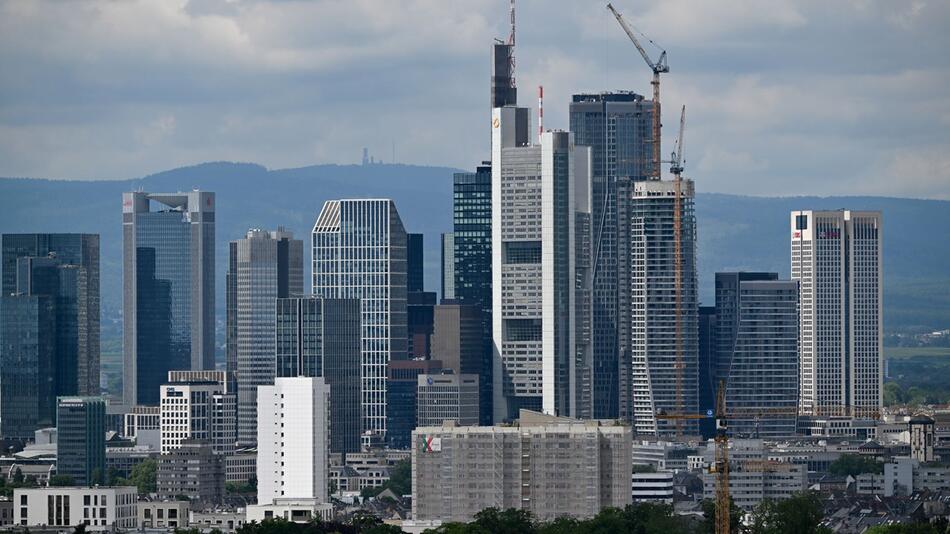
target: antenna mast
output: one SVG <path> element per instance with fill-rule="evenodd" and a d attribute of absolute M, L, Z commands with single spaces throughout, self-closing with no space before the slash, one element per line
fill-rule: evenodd
<path fill-rule="evenodd" d="M 515 0 L 510 0 L 510 32 L 507 45 L 510 45 L 509 57 L 510 71 L 509 75 L 510 77 L 510 83 L 512 88 L 516 87 L 515 78 L 515 63 L 514 47 L 516 43 L 515 6 Z"/>

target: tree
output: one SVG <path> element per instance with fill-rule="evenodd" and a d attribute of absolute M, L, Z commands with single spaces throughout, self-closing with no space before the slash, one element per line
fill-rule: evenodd
<path fill-rule="evenodd" d="M 476 513 L 473 521 L 474 525 L 488 532 L 495 534 L 528 534 L 534 532 L 533 518 L 531 513 L 526 510 L 512 508 L 501 511 L 497 508 L 491 507 Z"/>
<path fill-rule="evenodd" d="M 869 473 L 882 474 L 884 467 L 882 463 L 874 459 L 856 454 L 844 454 L 829 465 L 829 473 L 842 476 L 855 476 L 865 473 Z"/>
<path fill-rule="evenodd" d="M 950 531 L 947 529 L 946 520 L 939 523 L 935 523 L 917 522 L 913 523 L 876 526 L 869 529 L 866 534 L 945 534 Z"/>
<path fill-rule="evenodd" d="M 766 500 L 758 505 L 752 515 L 752 520 L 748 531 L 752 534 L 820 534 L 831 533 L 830 529 L 820 526 L 823 515 L 823 506 L 817 495 L 811 492 L 801 492 L 787 499 L 779 501 Z"/>
<path fill-rule="evenodd" d="M 129 479 L 130 483 L 136 486 L 140 494 L 154 493 L 157 489 L 156 479 L 157 477 L 157 460 L 149 458 L 133 467 Z"/>
<path fill-rule="evenodd" d="M 715 532 L 716 518 L 716 506 L 714 500 L 708 499 L 701 502 L 704 518 L 702 531 L 711 534 Z M 730 496 L 730 533 L 740 533 L 741 523 L 745 515 L 745 511 L 736 506 L 732 498 Z"/>
<path fill-rule="evenodd" d="M 86 534 L 86 525 L 82 523 L 80 523 L 74 527 L 74 531 L 73 534 Z"/>
<path fill-rule="evenodd" d="M 13 477 L 13 484 L 18 486 L 23 484 L 24 480 L 24 476 L 21 469 L 18 467 L 14 470 Z"/>
<path fill-rule="evenodd" d="M 72 476 L 63 474 L 58 474 L 50 477 L 48 485 L 56 487 L 70 486 L 74 486 L 74 479 Z"/>

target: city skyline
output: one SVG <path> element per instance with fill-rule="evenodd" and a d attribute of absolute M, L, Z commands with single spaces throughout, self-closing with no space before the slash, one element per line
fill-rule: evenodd
<path fill-rule="evenodd" d="M 42 3 L 9 3 L 0 8 L 0 69 L 9 74 L 0 83 L 0 175 L 60 178 L 129 178 L 183 165 L 215 160 L 256 161 L 275 169 L 319 163 L 358 163 L 364 146 L 379 160 L 408 162 L 466 168 L 488 155 L 487 137 L 478 134 L 488 117 L 484 87 L 490 38 L 507 36 L 506 1 L 472 3 L 461 13 L 451 6 L 356 4 L 331 8 L 321 4 L 216 2 L 117 4 L 88 3 L 85 9 Z M 629 1 L 617 4 L 634 26 L 670 52 L 671 83 L 665 92 L 667 125 L 673 124 L 670 112 L 685 102 L 691 106 L 687 160 L 706 190 L 748 194 L 840 194 L 853 191 L 914 197 L 950 198 L 947 82 L 950 77 L 947 36 L 939 24 L 950 16 L 947 4 L 861 2 L 820 5 L 786 1 L 769 10 L 746 10 L 741 2 L 677 4 Z M 649 72 L 600 2 L 574 3 L 554 11 L 537 1 L 519 2 L 518 83 L 523 103 L 533 102 L 538 84 L 546 87 L 546 123 L 567 128 L 567 104 L 573 91 L 623 89 L 649 93 Z M 136 23 L 146 16 L 156 31 L 136 35 L 119 29 Z M 77 22 L 54 34 L 37 30 L 64 16 Z M 41 92 L 28 89 L 48 77 L 56 81 Z M 675 131 L 667 127 L 663 144 L 671 146 Z M 880 105 L 890 101 L 909 101 L 909 106 Z"/>

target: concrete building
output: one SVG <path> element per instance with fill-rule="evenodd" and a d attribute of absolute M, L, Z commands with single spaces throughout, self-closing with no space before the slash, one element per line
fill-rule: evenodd
<path fill-rule="evenodd" d="M 333 513 L 333 504 L 321 502 L 317 499 L 287 498 L 278 498 L 267 504 L 248 505 L 246 512 L 246 522 L 256 521 L 260 522 L 267 519 L 282 518 L 294 523 L 309 523 L 313 520 L 318 518 L 324 521 L 331 520 Z"/>
<path fill-rule="evenodd" d="M 43 527 L 72 529 L 77 525 L 84 525 L 87 531 L 96 531 L 133 530 L 137 528 L 137 489 L 133 487 L 98 487 L 66 487 L 16 488 L 13 493 L 15 525 L 31 527 Z"/>
<path fill-rule="evenodd" d="M 444 421 L 453 420 L 458 426 L 479 425 L 479 394 L 480 388 L 478 375 L 466 374 L 461 375 L 449 374 L 420 374 L 417 379 L 417 415 L 416 420 L 417 426 L 441 426 Z"/>
<path fill-rule="evenodd" d="M 215 306 L 215 272 L 214 268 L 215 220 L 214 192 L 169 193 L 123 192 L 122 203 L 123 220 L 123 398 L 126 405 L 158 405 L 159 390 L 169 370 L 180 369 L 202 370 L 214 368 Z"/>
<path fill-rule="evenodd" d="M 590 149 L 576 146 L 572 135 L 562 131 L 542 133 L 540 145 L 526 146 L 519 144 L 517 115 L 525 108 L 505 107 L 493 109 L 492 130 L 492 306 L 493 336 L 493 410 L 496 423 L 514 419 L 522 408 L 563 416 L 590 417 L 591 402 L 590 275 L 590 251 L 587 236 L 590 226 Z"/>
<path fill-rule="evenodd" d="M 130 410 L 123 415 L 124 424 L 122 434 L 128 438 L 137 439 L 141 431 L 160 433 L 160 428 L 161 410 L 159 406 L 133 406 Z"/>
<path fill-rule="evenodd" d="M 256 480 L 257 474 L 256 466 L 257 464 L 257 447 L 243 448 L 238 449 L 232 454 L 225 457 L 225 472 L 226 482 L 241 483 L 246 483 L 252 479 Z"/>
<path fill-rule="evenodd" d="M 2 234 L 0 238 L 0 268 L 2 280 L 0 295 L 6 296 L 18 292 L 17 263 L 20 258 L 48 258 L 53 254 L 60 281 L 57 307 L 61 321 L 57 331 L 59 356 L 57 360 L 57 389 L 55 395 L 97 396 L 100 392 L 100 239 L 98 234 Z M 30 294 L 48 292 L 33 284 L 35 288 Z"/>
<path fill-rule="evenodd" d="M 493 416 L 492 407 L 492 303 L 492 193 L 491 162 L 483 162 L 474 173 L 457 173 L 453 175 L 453 218 L 454 298 L 459 304 L 474 306 L 481 311 L 481 324 L 482 362 L 486 367 L 482 375 L 481 416 L 481 425 L 491 425 Z M 435 337 L 438 338 L 438 324 Z M 437 349 L 436 358 L 440 357 Z"/>
<path fill-rule="evenodd" d="M 455 266 L 454 243 L 454 233 L 449 232 L 447 233 L 442 233 L 440 238 L 441 252 L 440 275 L 441 289 L 440 293 L 442 301 L 451 300 L 455 300 Z"/>
<path fill-rule="evenodd" d="M 590 420 L 582 421 L 522 411 L 517 425 L 488 427 L 445 425 L 430 427 L 419 427 L 413 432 L 412 467 L 412 513 L 415 520 L 471 521 L 476 513 L 488 507 L 513 508 L 529 511 L 539 520 L 549 520 L 566 515 L 582 518 L 591 517 L 606 507 L 622 507 L 631 502 L 631 427 Z"/>
<path fill-rule="evenodd" d="M 363 430 L 383 438 L 386 430 L 386 387 L 387 365 L 390 360 L 405 359 L 407 335 L 407 235 L 394 203 L 385 199 L 327 200 L 313 227 L 313 294 L 326 298 L 361 298 L 361 410 Z"/>
<path fill-rule="evenodd" d="M 361 313 L 359 299 L 338 299 L 314 297 L 296 297 L 277 300 L 276 377 L 322 377 L 330 389 L 330 452 L 357 452 L 359 448 L 361 430 L 360 413 Z"/>
<path fill-rule="evenodd" d="M 801 366 L 800 401 L 802 413 L 809 415 L 875 417 L 882 404 L 883 375 L 882 370 L 882 301 L 883 281 L 881 233 L 883 220 L 879 211 L 793 211 L 790 216 L 791 276 L 800 283 Z"/>
<path fill-rule="evenodd" d="M 189 515 L 189 524 L 193 527 L 210 530 L 217 529 L 227 533 L 234 532 L 241 527 L 247 522 L 245 509 L 239 508 L 233 511 L 225 510 L 215 510 L 191 511 Z"/>
<path fill-rule="evenodd" d="M 210 442 L 215 453 L 225 455 L 233 453 L 236 441 L 237 399 L 236 395 L 228 390 L 228 374 L 224 371 L 180 371 L 169 373 L 168 383 L 162 385 L 160 393 L 160 416 L 161 452 L 165 454 L 175 450 L 186 440 L 200 440 Z"/>
<path fill-rule="evenodd" d="M 329 415 L 330 389 L 321 377 L 278 377 L 273 386 L 260 386 L 258 390 L 258 457 L 257 461 L 258 505 L 268 506 L 282 499 L 307 499 L 322 503 L 327 502 L 328 480 Z M 247 514 L 251 520 L 250 508 Z"/>
<path fill-rule="evenodd" d="M 629 359 L 625 359 L 621 368 L 621 417 L 631 422 L 637 435 L 669 435 L 680 429 L 686 434 L 698 434 L 698 426 L 695 421 L 656 420 L 655 412 L 694 413 L 698 412 L 698 309 L 696 255 L 696 221 L 694 209 L 694 188 L 692 180 L 683 180 L 680 189 L 681 238 L 680 263 L 677 267 L 674 238 L 675 222 L 676 187 L 674 182 L 653 180 L 632 183 L 623 193 L 631 196 L 620 216 L 627 223 L 620 239 L 630 247 L 622 256 L 630 258 L 629 266 L 621 265 L 621 272 L 630 269 L 630 308 L 621 315 L 629 318 Z M 677 271 L 680 275 L 679 316 L 676 310 Z"/>
<path fill-rule="evenodd" d="M 386 441 L 389 447 L 395 449 L 408 449 L 411 445 L 411 432 L 417 425 L 418 375 L 439 373 L 444 366 L 440 360 L 402 360 L 400 361 L 391 361 L 388 367 L 387 392 L 387 432 Z"/>
<path fill-rule="evenodd" d="M 764 500 L 783 500 L 807 489 L 808 475 L 807 465 L 769 460 L 768 452 L 761 439 L 736 439 L 729 442 L 729 488 L 730 496 L 736 505 L 745 510 L 751 510 Z M 706 469 L 702 474 L 704 499 L 715 499 L 716 474 Z M 715 445 L 710 442 L 704 452 L 707 467 L 715 462 Z"/>
<path fill-rule="evenodd" d="M 631 340 L 624 324 L 631 296 L 628 278 L 629 266 L 626 254 L 628 243 L 622 242 L 626 223 L 621 216 L 630 197 L 622 192 L 628 189 L 630 183 L 658 175 L 652 161 L 652 130 L 653 102 L 633 92 L 606 92 L 590 94 L 574 94 L 569 107 L 570 131 L 574 134 L 576 144 L 591 147 L 591 221 L 590 235 L 593 261 L 592 294 L 593 361 L 592 388 L 593 418 L 614 418 L 619 417 L 621 361 L 628 360 Z"/>
<path fill-rule="evenodd" d="M 138 503 L 138 526 L 143 529 L 173 529 L 189 527 L 189 502 L 176 500 L 169 501 L 142 501 Z"/>
<path fill-rule="evenodd" d="M 303 241 L 294 238 L 291 232 L 278 228 L 275 232 L 251 228 L 244 238 L 229 243 L 229 267 L 227 275 L 227 369 L 236 376 L 238 401 L 238 442 L 243 446 L 253 446 L 256 438 L 256 386 L 273 384 L 275 373 L 274 303 L 275 299 L 304 295 L 303 258 Z"/>
<path fill-rule="evenodd" d="M 635 502 L 647 502 L 673 504 L 674 490 L 674 473 L 671 471 L 662 471 L 660 472 L 647 472 L 633 473 L 632 478 L 632 500 Z"/>
<path fill-rule="evenodd" d="M 927 416 L 919 415 L 911 418 L 908 422 L 911 457 L 920 462 L 931 462 L 935 460 L 934 445 L 935 447 L 935 423 L 934 419 Z"/>
<path fill-rule="evenodd" d="M 225 491 L 225 473 L 223 456 L 215 453 L 212 444 L 205 440 L 186 439 L 176 448 L 160 456 L 156 479 L 158 496 L 163 499 L 175 499 L 182 495 L 191 501 L 191 507 L 198 508 L 223 504 Z"/>
<path fill-rule="evenodd" d="M 737 273 L 716 273 L 716 289 L 717 345 L 715 367 L 716 383 L 724 382 L 728 430 L 731 436 L 774 438 L 787 437 L 796 435 L 799 385 L 798 352 L 798 283 L 794 281 L 779 281 L 775 273 Z"/>
<path fill-rule="evenodd" d="M 483 337 L 484 316 L 480 308 L 475 305 L 444 302 L 434 308 L 434 331 L 432 341 L 433 358 L 440 360 L 444 369 L 451 369 L 454 374 L 468 374 L 477 375 L 479 380 L 479 418 L 480 424 L 486 425 L 491 423 L 492 367 L 491 352 L 485 349 L 487 339 Z"/>
<path fill-rule="evenodd" d="M 80 486 L 106 483 L 105 402 L 101 397 L 61 397 L 58 399 L 56 448 L 57 454 L 57 474 L 70 476 L 75 485 Z"/>

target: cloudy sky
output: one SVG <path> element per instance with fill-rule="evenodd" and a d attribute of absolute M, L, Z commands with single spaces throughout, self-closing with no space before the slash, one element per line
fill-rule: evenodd
<path fill-rule="evenodd" d="M 468 168 L 488 155 L 489 44 L 507 33 L 507 0 L 364 0 L 318 1 L 157 0 L 87 1 L 0 0 L 0 176 L 107 179 L 135 177 L 183 165 L 220 160 L 257 162 L 271 168 L 359 162 L 364 145 L 375 157 L 398 162 Z M 615 0 L 616 7 L 639 29 L 668 51 L 671 71 L 663 80 L 665 112 L 664 153 L 671 147 L 680 105 L 687 104 L 686 169 L 701 190 L 765 195 L 866 194 L 950 199 L 950 3 L 945 0 L 682 0 Z M 650 72 L 600 0 L 518 0 L 517 75 L 522 105 L 536 106 L 536 86 L 545 86 L 545 126 L 566 128 L 568 99 L 573 92 L 624 89 L 649 92 Z"/>

